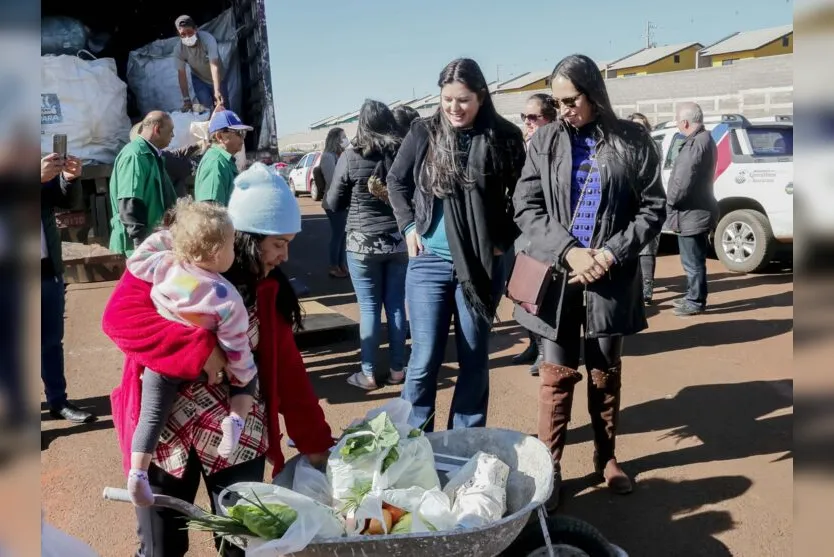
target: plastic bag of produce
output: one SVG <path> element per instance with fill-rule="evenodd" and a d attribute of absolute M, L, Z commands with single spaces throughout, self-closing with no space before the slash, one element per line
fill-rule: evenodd
<path fill-rule="evenodd" d="M 345 533 L 344 522 L 334 510 L 310 498 L 290 490 L 271 484 L 252 482 L 241 482 L 230 486 L 219 495 L 220 512 L 241 522 L 254 536 L 240 536 L 247 540 L 246 556 L 271 557 L 301 551 L 315 539 L 342 537 Z M 230 503 L 236 498 L 235 504 Z"/>
<path fill-rule="evenodd" d="M 456 518 L 451 509 L 451 504 L 447 495 L 437 488 L 428 490 L 417 487 L 406 489 L 385 490 L 381 497 L 387 510 L 392 513 L 393 526 L 390 532 L 392 534 L 421 533 L 453 530 L 456 523 Z"/>
<path fill-rule="evenodd" d="M 479 451 L 451 478 L 443 490 L 452 502 L 452 511 L 456 517 L 458 526 L 466 528 L 478 527 L 501 519 L 506 511 L 506 487 L 510 468 L 496 456 Z"/>
<path fill-rule="evenodd" d="M 331 484 L 334 501 L 338 504 L 354 499 L 359 488 L 366 492 L 395 488 L 421 487 L 425 489 L 438 488 L 440 484 L 434 465 L 433 451 L 430 444 L 421 431 L 410 427 L 407 422 L 412 409 L 410 403 L 401 399 L 396 399 L 368 413 L 364 418 L 345 430 L 344 435 L 331 453 L 327 465 L 327 477 Z"/>
<path fill-rule="evenodd" d="M 293 477 L 293 481 L 292 490 L 296 492 L 311 498 L 329 507 L 333 506 L 332 488 L 325 473 L 314 467 L 306 456 L 302 456 L 296 465 Z"/>

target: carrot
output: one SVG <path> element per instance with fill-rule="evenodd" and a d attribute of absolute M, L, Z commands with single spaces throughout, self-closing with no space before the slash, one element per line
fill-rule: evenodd
<path fill-rule="evenodd" d="M 395 526 L 398 523 L 404 514 L 406 514 L 406 511 L 400 508 L 394 506 L 387 503 L 383 503 L 382 508 L 391 512 L 392 517 L 392 521 Z"/>
<path fill-rule="evenodd" d="M 382 523 L 376 519 L 371 519 L 367 528 L 361 533 L 368 535 L 381 535 L 391 531 L 393 525 L 392 514 L 388 509 L 383 509 L 382 513 L 386 527 L 384 529 Z"/>

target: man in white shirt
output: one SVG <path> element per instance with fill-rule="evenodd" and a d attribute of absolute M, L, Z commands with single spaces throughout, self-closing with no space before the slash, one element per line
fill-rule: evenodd
<path fill-rule="evenodd" d="M 177 62 L 179 84 L 183 99 L 183 111 L 190 111 L 192 107 L 192 100 L 189 94 L 186 66 L 191 67 L 191 83 L 196 97 L 199 103 L 212 110 L 217 105 L 226 105 L 228 101 L 227 82 L 216 39 L 209 33 L 198 29 L 193 19 L 187 15 L 183 15 L 176 18 L 175 25 L 180 41 L 174 48 L 173 55 Z"/>

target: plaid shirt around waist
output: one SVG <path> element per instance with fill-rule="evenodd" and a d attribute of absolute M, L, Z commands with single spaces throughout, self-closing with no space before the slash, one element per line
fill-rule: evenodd
<path fill-rule="evenodd" d="M 178 478 L 183 477 L 190 450 L 195 449 L 206 475 L 211 475 L 226 468 L 252 460 L 265 454 L 268 447 L 265 414 L 265 405 L 258 390 L 251 411 L 247 418 L 236 451 L 227 459 L 218 455 L 217 450 L 222 438 L 221 422 L 230 413 L 228 384 L 210 386 L 204 383 L 187 383 L 180 389 L 156 449 L 153 462 L 168 473 Z M 258 343 L 258 322 L 254 311 L 250 311 L 249 339 L 254 352 Z"/>

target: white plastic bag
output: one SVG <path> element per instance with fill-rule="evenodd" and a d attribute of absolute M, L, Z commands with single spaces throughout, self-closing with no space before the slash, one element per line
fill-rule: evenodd
<path fill-rule="evenodd" d="M 506 511 L 506 487 L 510 468 L 496 456 L 479 451 L 451 478 L 443 490 L 452 502 L 452 512 L 456 515 L 458 527 L 475 528 L 501 519 Z"/>
<path fill-rule="evenodd" d="M 253 500 L 257 497 L 263 503 L 279 503 L 287 505 L 297 512 L 297 518 L 280 540 L 263 540 L 253 537 L 248 539 L 247 556 L 271 557 L 301 551 L 315 539 L 345 536 L 345 530 L 343 521 L 334 510 L 308 497 L 276 485 L 256 482 L 241 482 L 230 486 L 219 495 L 220 512 L 228 515 L 228 509 L 224 504 L 231 493 L 236 493 Z M 244 500 L 237 504 L 247 504 Z"/>
<path fill-rule="evenodd" d="M 381 498 L 384 502 L 410 513 L 412 522 L 411 529 L 407 533 L 422 533 L 436 531 L 444 531 L 454 529 L 457 520 L 451 509 L 451 504 L 448 496 L 437 488 L 427 490 L 417 487 L 412 488 L 387 490 L 383 492 Z"/>
<path fill-rule="evenodd" d="M 67 152 L 87 162 L 112 164 L 121 148 L 128 142 L 131 123 L 127 114 L 127 86 L 117 75 L 115 60 L 109 57 L 90 61 L 67 55 L 41 57 L 41 152 L 45 154 L 53 151 L 53 134 L 67 134 Z"/>
<path fill-rule="evenodd" d="M 329 507 L 333 506 L 332 488 L 325 473 L 317 469 L 311 464 L 306 456 L 301 456 L 294 470 L 292 490 L 296 492 L 311 498 Z"/>
<path fill-rule="evenodd" d="M 384 450 L 378 450 L 348 459 L 342 455 L 342 449 L 353 439 L 371 435 L 366 432 L 349 433 L 343 436 L 330 455 L 327 466 L 327 476 L 332 486 L 334 502 L 343 502 L 352 497 L 359 486 L 366 486 L 366 490 L 379 492 L 385 489 L 418 486 L 424 489 L 439 488 L 440 484 L 434 465 L 433 451 L 430 442 L 421 434 L 417 437 L 408 437 L 414 430 L 407 421 L 411 413 L 411 403 L 401 399 L 395 399 L 378 408 L 368 412 L 362 420 L 357 420 L 353 425 L 373 420 L 385 414 L 400 437 L 393 447 L 397 455 L 396 459 L 383 471 L 385 460 L 392 450 L 388 445 Z"/>
<path fill-rule="evenodd" d="M 170 113 L 174 126 L 174 135 L 166 149 L 170 151 L 197 144 L 201 138 L 195 135 L 191 124 L 201 122 L 208 122 L 210 115 L 208 111 L 200 113 L 178 111 L 174 111 Z"/>

